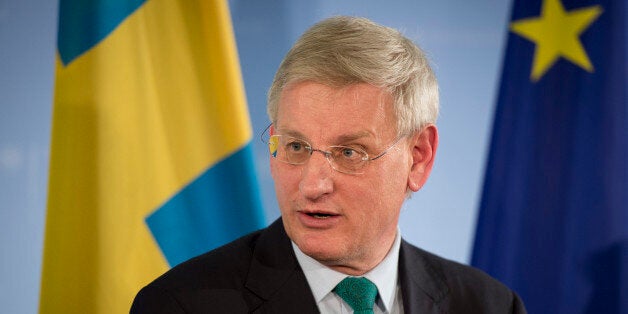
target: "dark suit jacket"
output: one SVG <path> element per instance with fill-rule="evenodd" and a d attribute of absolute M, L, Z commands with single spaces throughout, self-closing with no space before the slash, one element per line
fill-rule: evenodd
<path fill-rule="evenodd" d="M 318 309 L 304 274 L 297 261 L 280 218 L 267 228 L 253 233 L 224 246 L 178 265 L 142 289 L 133 302 L 131 313 L 318 313 Z M 399 262 L 399 277 L 405 313 L 525 313 L 524 306 L 516 294 L 506 287 L 479 270 L 438 257 L 402 241 Z"/>

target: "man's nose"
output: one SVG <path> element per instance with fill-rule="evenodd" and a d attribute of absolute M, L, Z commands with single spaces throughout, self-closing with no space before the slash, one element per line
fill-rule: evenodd
<path fill-rule="evenodd" d="M 317 199 L 333 191 L 333 181 L 331 177 L 334 171 L 331 166 L 324 153 L 319 151 L 313 151 L 309 159 L 302 168 L 301 180 L 299 185 L 299 189 L 301 193 L 305 198 L 313 200 Z"/>

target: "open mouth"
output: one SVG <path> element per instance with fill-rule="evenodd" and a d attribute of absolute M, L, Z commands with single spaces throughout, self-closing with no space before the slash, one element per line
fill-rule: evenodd
<path fill-rule="evenodd" d="M 319 219 L 326 219 L 335 216 L 335 215 L 323 213 L 307 213 L 308 216 Z"/>

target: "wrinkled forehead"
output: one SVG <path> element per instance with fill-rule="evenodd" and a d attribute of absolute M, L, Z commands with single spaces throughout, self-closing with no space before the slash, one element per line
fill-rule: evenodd
<path fill-rule="evenodd" d="M 276 130 L 309 139 L 314 138 L 320 139 L 330 137 L 336 138 L 361 137 L 386 137 L 395 133 L 397 124 L 390 94 L 381 88 L 367 84 L 354 84 L 341 87 L 335 87 L 313 82 L 302 82 L 288 86 L 283 90 L 278 105 L 277 120 L 274 126 Z"/>

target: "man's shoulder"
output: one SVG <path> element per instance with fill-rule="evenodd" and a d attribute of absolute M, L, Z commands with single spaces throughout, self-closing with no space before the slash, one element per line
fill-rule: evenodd
<path fill-rule="evenodd" d="M 247 235 L 223 246 L 188 260 L 174 267 L 140 290 L 136 296 L 131 309 L 130 313 L 168 313 L 203 312 L 209 309 L 246 313 L 249 306 L 249 301 L 243 297 L 243 293 L 248 273 L 258 239 L 263 233 L 265 229 Z"/>
<path fill-rule="evenodd" d="M 468 284 L 484 283 L 490 285 L 496 285 L 506 287 L 498 281 L 479 269 L 448 259 L 427 251 L 406 242 L 404 244 L 404 254 L 408 255 L 409 260 L 420 262 L 426 267 L 426 271 L 436 276 L 438 279 L 448 281 L 460 281 L 460 284 L 470 283 Z"/>
<path fill-rule="evenodd" d="M 258 259 L 272 262 L 276 254 L 285 258 L 284 252 L 290 241 L 285 233 L 281 219 L 278 219 L 266 228 L 260 229 L 215 249 L 190 259 L 172 268 L 148 285 L 153 285 L 173 287 L 216 288 L 244 284 L 253 260 Z"/>
<path fill-rule="evenodd" d="M 185 285 L 191 281 L 198 282 L 205 282 L 215 284 L 219 284 L 222 277 L 229 277 L 232 283 L 238 276 L 246 274 L 258 239 L 265 229 L 262 229 L 249 234 L 215 249 L 190 259 L 174 267 L 155 280 L 155 282 L 161 284 L 170 283 L 170 285 L 180 284 Z"/>
<path fill-rule="evenodd" d="M 474 267 L 450 260 L 416 247 L 404 241 L 402 248 L 405 272 L 425 291 L 429 294 L 436 303 L 453 312 L 460 310 L 475 308 L 487 313 L 492 312 L 491 309 L 503 309 L 515 313 L 525 313 L 522 302 L 516 294 L 508 287 L 483 271 Z"/>
<path fill-rule="evenodd" d="M 224 284 L 223 279 L 232 285 L 236 282 L 244 280 L 250 264 L 255 248 L 258 239 L 265 229 L 262 229 L 244 236 L 225 245 L 190 259 L 175 266 L 153 281 L 151 285 L 165 286 L 170 287 L 189 287 L 192 281 L 194 287 L 205 286 L 210 289 L 212 286 L 220 286 Z"/>

